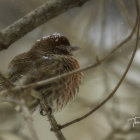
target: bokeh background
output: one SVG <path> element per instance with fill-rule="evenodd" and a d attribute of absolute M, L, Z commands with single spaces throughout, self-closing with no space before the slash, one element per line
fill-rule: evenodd
<path fill-rule="evenodd" d="M 107 54 L 112 49 L 129 35 L 135 22 L 136 14 L 134 0 L 90 0 L 80 8 L 73 8 L 43 24 L 14 43 L 6 50 L 0 52 L 0 71 L 6 76 L 8 64 L 12 58 L 18 54 L 29 50 L 36 41 L 43 36 L 56 32 L 58 32 L 66 36 L 70 40 L 71 44 L 79 46 L 81 48 L 73 55 L 80 61 L 81 67 L 97 62 L 96 61 L 96 57 L 101 58 Z M 133 121 L 128 121 L 129 118 L 140 117 L 140 50 L 138 49 L 134 61 L 123 83 L 113 98 L 107 102 L 104 106 L 85 119 L 62 130 L 67 140 L 140 140 L 140 125 L 134 128 L 132 127 Z M 86 113 L 97 105 L 112 91 L 122 75 L 128 63 L 132 53 L 133 48 L 135 45 L 136 39 L 135 34 L 131 40 L 130 40 L 107 61 L 103 64 L 96 68 L 85 71 L 83 81 L 79 92 L 73 101 L 66 106 L 62 111 L 55 114 L 58 123 L 62 124 L 80 116 Z M 6 103 L 0 103 L 0 140 L 29 140 L 30 134 L 22 116 L 12 108 L 10 104 Z M 0 0 L 0 30 L 6 27 L 47 1 L 48 0 Z M 33 115 L 35 128 L 40 140 L 56 140 L 54 133 L 50 131 L 50 126 L 47 118 L 40 115 L 38 108 Z"/>

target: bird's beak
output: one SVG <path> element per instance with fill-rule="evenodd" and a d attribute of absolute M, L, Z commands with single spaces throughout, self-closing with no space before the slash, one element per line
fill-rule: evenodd
<path fill-rule="evenodd" d="M 77 46 L 70 46 L 71 52 L 73 52 L 79 50 L 79 47 Z"/>

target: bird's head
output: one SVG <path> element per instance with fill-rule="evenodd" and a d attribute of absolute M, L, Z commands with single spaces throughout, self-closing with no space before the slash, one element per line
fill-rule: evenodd
<path fill-rule="evenodd" d="M 69 40 L 64 36 L 58 33 L 55 33 L 51 35 L 45 36 L 42 38 L 38 40 L 37 41 L 34 46 L 33 46 L 31 50 L 36 51 L 41 53 L 45 52 L 43 53 L 52 54 L 67 55 L 71 55 L 71 53 L 72 51 L 77 49 L 77 47 L 75 46 L 71 46 Z"/>

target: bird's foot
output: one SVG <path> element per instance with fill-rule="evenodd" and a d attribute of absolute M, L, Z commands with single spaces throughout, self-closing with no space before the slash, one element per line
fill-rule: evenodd
<path fill-rule="evenodd" d="M 48 108 L 48 111 L 46 112 L 42 107 L 41 105 L 40 108 L 40 115 L 45 116 L 48 114 L 50 117 L 52 114 L 52 110 L 49 106 Z"/>
<path fill-rule="evenodd" d="M 41 105 L 40 108 L 40 115 L 44 116 L 48 115 L 47 114 L 42 107 Z"/>

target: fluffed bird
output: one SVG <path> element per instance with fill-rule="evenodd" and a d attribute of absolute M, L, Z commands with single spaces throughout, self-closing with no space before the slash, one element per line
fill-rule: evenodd
<path fill-rule="evenodd" d="M 38 82 L 39 81 L 47 79 L 66 73 L 80 68 L 79 63 L 77 59 L 72 56 L 72 51 L 75 47 L 71 46 L 69 40 L 64 36 L 58 33 L 54 33 L 54 34 L 46 36 L 36 41 L 36 42 L 30 50 L 26 52 L 16 56 L 13 59 L 10 63 L 8 69 L 8 78 L 15 86 L 20 85 L 25 85 Z M 40 95 L 45 101 L 52 110 L 53 112 L 61 109 L 74 97 L 78 90 L 79 86 L 81 82 L 82 73 L 76 73 L 69 76 L 61 78 L 45 85 L 38 87 L 34 88 Z M 29 94 L 25 94 L 25 96 L 23 92 L 23 94 L 16 94 L 16 98 L 20 99 L 24 98 L 25 102 L 30 109 L 35 109 L 35 108 L 39 103 L 39 101 Z"/>

